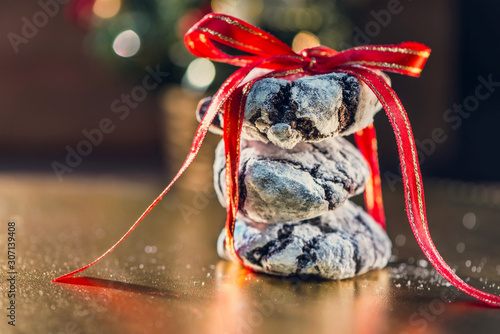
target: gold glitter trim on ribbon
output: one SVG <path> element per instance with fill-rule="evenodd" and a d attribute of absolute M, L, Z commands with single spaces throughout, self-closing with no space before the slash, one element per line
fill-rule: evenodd
<path fill-rule="evenodd" d="M 251 49 L 257 51 L 262 52 L 264 51 L 260 49 L 244 43 L 242 43 L 219 33 L 210 29 L 201 27 L 197 27 L 195 30 L 201 31 L 218 37 L 223 40 L 227 42 L 229 42 L 247 49 Z M 202 38 L 201 36 L 200 39 Z"/>
<path fill-rule="evenodd" d="M 431 55 L 429 51 L 420 51 L 402 48 L 394 47 L 388 47 L 366 46 L 361 46 L 359 47 L 355 47 L 356 50 L 363 50 L 374 51 L 389 52 L 400 53 L 416 55 L 422 57 L 427 58 Z"/>
<path fill-rule="evenodd" d="M 228 17 L 215 14 L 209 14 L 210 19 L 211 18 L 215 18 L 224 21 L 230 25 L 234 25 L 243 30 L 254 35 L 256 35 L 276 44 L 276 41 L 268 36 L 260 32 L 247 27 L 236 21 Z"/>
<path fill-rule="evenodd" d="M 405 66 L 397 64 L 384 62 L 364 61 L 351 61 L 353 62 L 349 62 L 342 64 L 345 65 L 359 65 L 376 66 L 386 68 L 393 68 L 417 74 L 420 74 L 422 70 L 421 68 L 413 67 L 409 66 Z"/>

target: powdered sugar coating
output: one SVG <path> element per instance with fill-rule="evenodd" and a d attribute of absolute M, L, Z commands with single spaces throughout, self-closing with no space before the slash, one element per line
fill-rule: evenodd
<path fill-rule="evenodd" d="M 364 158 L 356 148 L 346 140 L 340 137 L 326 139 L 318 143 L 300 143 L 290 150 L 280 148 L 270 143 L 266 144 L 258 141 L 241 140 L 241 150 L 239 176 L 239 187 L 240 191 L 239 212 L 240 217 L 254 222 L 271 223 L 309 219 L 335 209 L 340 206 L 351 196 L 361 193 L 369 176 L 369 169 Z M 225 164 L 224 145 L 221 140 L 216 150 L 216 156 L 214 164 L 214 184 L 220 203 L 225 207 Z"/>
<path fill-rule="evenodd" d="M 344 279 L 363 274 L 371 270 L 385 267 L 391 255 L 391 243 L 385 231 L 367 214 L 359 207 L 348 200 L 344 205 L 334 211 L 328 212 L 316 218 L 308 220 L 273 224 L 262 224 L 240 220 L 237 220 L 234 233 L 235 249 L 245 264 L 256 271 L 274 275 L 286 276 L 293 275 L 305 275 L 328 279 Z M 225 229 L 218 238 L 218 254 L 223 258 L 234 261 L 225 249 Z"/>

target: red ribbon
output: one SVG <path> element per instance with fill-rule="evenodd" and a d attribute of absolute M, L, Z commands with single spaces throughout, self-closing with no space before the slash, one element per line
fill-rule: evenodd
<path fill-rule="evenodd" d="M 385 229 L 385 216 L 383 204 L 381 184 L 379 165 L 378 160 L 376 135 L 374 126 L 372 124 L 355 133 L 355 140 L 356 144 L 369 164 L 371 175 L 366 184 L 364 195 L 366 211 Z"/>
<path fill-rule="evenodd" d="M 190 152 L 181 168 L 171 182 L 116 244 L 90 264 L 54 280 L 59 282 L 90 267 L 116 248 L 133 230 L 169 190 L 195 158 L 213 120 L 220 110 L 224 115 L 223 139 L 225 144 L 227 197 L 226 246 L 228 251 L 244 265 L 234 248 L 233 235 L 239 200 L 238 177 L 240 150 L 240 139 L 246 99 L 250 89 L 255 82 L 265 77 L 296 78 L 302 76 L 336 72 L 342 72 L 356 77 L 370 87 L 384 108 L 395 133 L 401 165 L 408 219 L 416 239 L 427 258 L 441 275 L 460 290 L 492 306 L 500 306 L 500 297 L 473 288 L 458 277 L 442 258 L 432 240 L 428 229 L 422 181 L 416 148 L 410 123 L 405 110 L 395 92 L 375 70 L 388 71 L 418 77 L 430 55 L 430 49 L 423 44 L 412 42 L 407 42 L 395 45 L 373 45 L 355 47 L 341 52 L 322 46 L 302 50 L 299 54 L 273 36 L 239 19 L 220 14 L 208 14 L 185 34 L 185 44 L 194 55 L 241 67 L 228 78 L 215 95 L 195 134 Z M 377 146 L 374 127 L 370 126 L 356 133 L 356 143 L 370 165 L 371 173 L 365 192 L 366 210 L 385 228 L 385 224 L 377 152 Z M 267 69 L 271 72 L 244 82 L 250 71 L 256 68 Z M 233 56 L 223 52 L 214 41 L 246 53 Z"/>

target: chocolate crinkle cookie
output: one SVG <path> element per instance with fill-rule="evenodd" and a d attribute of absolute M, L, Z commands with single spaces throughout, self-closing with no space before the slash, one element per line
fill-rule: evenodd
<path fill-rule="evenodd" d="M 281 148 L 290 149 L 301 142 L 317 142 L 337 135 L 346 136 L 364 128 L 373 122 L 373 115 L 382 108 L 376 97 L 366 84 L 354 77 L 344 73 L 330 73 L 321 75 L 307 76 L 291 81 L 273 78 L 265 78 L 258 81 L 250 89 L 246 103 L 242 134 L 242 138 L 266 142 L 270 142 Z M 197 112 L 197 116 L 200 120 L 210 104 L 211 98 L 206 98 L 200 102 Z M 221 133 L 223 122 L 222 115 L 219 114 L 214 121 L 211 130 L 216 133 Z M 378 72 L 389 84 L 390 78 L 382 73 Z"/>
<path fill-rule="evenodd" d="M 343 279 L 366 273 L 371 270 L 385 267 L 391 255 L 391 242 L 384 230 L 366 213 L 362 209 L 349 201 L 335 210 L 312 219 L 273 224 L 263 224 L 237 219 L 234 235 L 235 249 L 245 264 L 256 271 L 274 275 L 285 276 L 293 275 L 317 277 L 327 279 Z M 218 239 L 218 252 L 221 257 L 228 260 L 237 261 L 230 256 L 225 247 L 225 231 L 224 228 Z"/>
<path fill-rule="evenodd" d="M 265 143 L 257 141 L 241 140 L 241 150 L 239 174 L 239 213 L 240 218 L 259 223 L 273 223 L 309 219 L 335 209 L 343 204 L 349 197 L 361 193 L 370 174 L 368 165 L 359 151 L 345 139 L 340 137 L 335 137 L 316 143 L 307 143 L 303 142 L 288 150 L 280 148 L 270 143 Z M 224 207 L 226 193 L 224 144 L 222 140 L 217 147 L 214 165 L 214 184 L 220 202 Z"/>

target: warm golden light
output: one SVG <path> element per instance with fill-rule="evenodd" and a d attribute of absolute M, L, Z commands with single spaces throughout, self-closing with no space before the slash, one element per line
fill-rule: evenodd
<path fill-rule="evenodd" d="M 243 0 L 211 0 L 211 7 L 214 13 L 221 13 L 237 17 L 246 21 L 250 22 L 254 22 L 258 17 L 262 13 L 264 6 L 263 0 L 255 0 L 251 1 Z"/>
<path fill-rule="evenodd" d="M 299 52 L 304 49 L 313 47 L 318 46 L 320 45 L 320 41 L 318 37 L 314 34 L 310 32 L 306 31 L 300 31 L 294 38 L 292 44 L 292 48 L 295 52 Z"/>
<path fill-rule="evenodd" d="M 114 16 L 119 12 L 121 5 L 121 0 L 96 0 L 93 7 L 93 11 L 95 15 L 101 18 L 106 19 L 110 18 Z"/>

